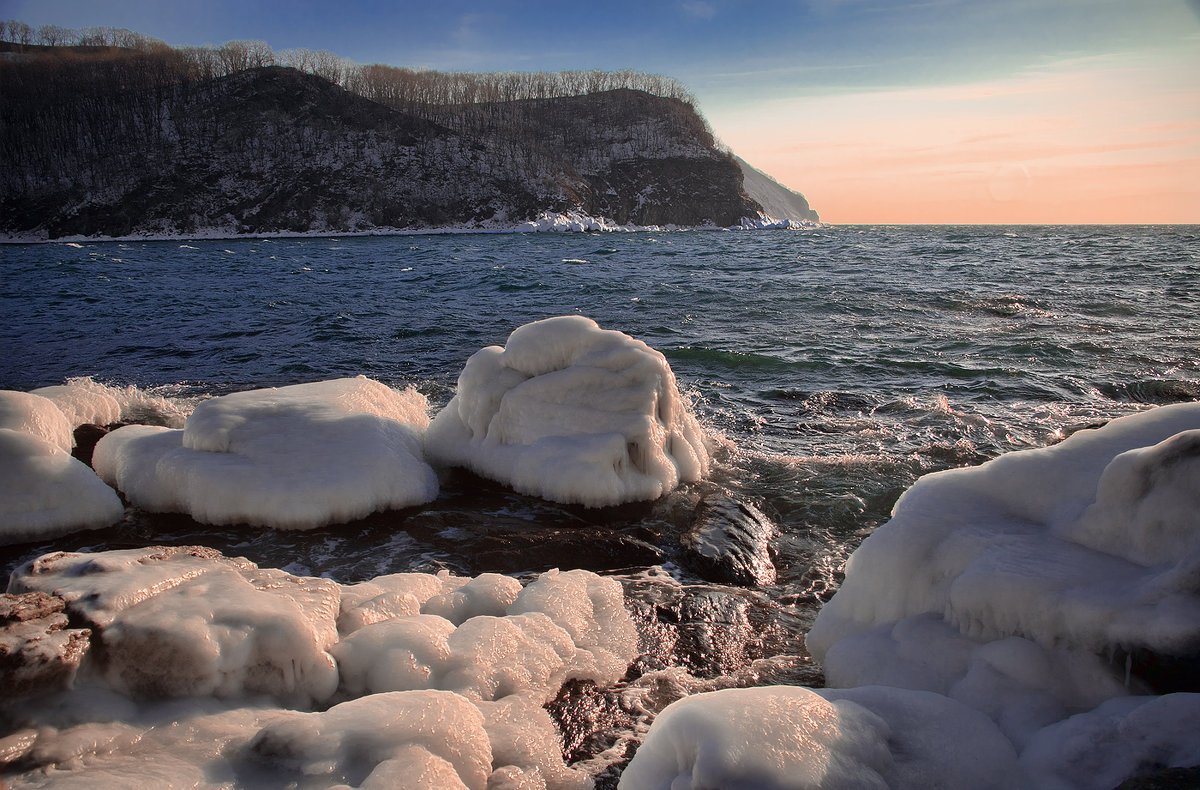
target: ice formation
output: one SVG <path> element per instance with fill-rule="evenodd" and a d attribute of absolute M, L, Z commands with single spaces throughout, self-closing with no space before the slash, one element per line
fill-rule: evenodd
<path fill-rule="evenodd" d="M 405 787 L 486 790 L 492 762 L 491 748 L 480 711 L 461 696 L 446 692 L 428 691 L 380 694 L 345 702 L 320 713 L 291 713 L 280 716 L 263 728 L 251 741 L 248 752 L 271 768 L 282 786 L 288 777 L 294 781 L 322 777 L 322 785 L 347 784 L 363 788 Z"/>
<path fill-rule="evenodd" d="M 1089 711 L 1115 710 L 1147 689 L 1135 671 L 1132 654 L 1196 663 L 1200 649 L 1200 403 L 1176 404 L 1120 418 L 1097 430 L 1081 431 L 1055 446 L 1007 454 L 975 468 L 953 470 L 924 477 L 898 500 L 891 520 L 867 539 L 848 561 L 844 585 L 820 613 L 808 637 L 809 650 L 823 663 L 830 686 L 877 684 L 939 692 L 987 714 L 1042 774 L 1049 762 L 1046 739 Z M 1114 738 L 1103 758 L 1126 769 L 1148 761 L 1143 739 Z M 1182 695 L 1171 708 L 1177 715 L 1200 716 L 1200 695 Z M 1191 764 L 1200 763 L 1200 748 L 1191 749 Z M 1061 786 L 1093 786 L 1085 782 L 1062 781 Z"/>
<path fill-rule="evenodd" d="M 505 347 L 488 346 L 471 356 L 459 377 L 457 394 L 432 422 L 426 435 L 426 452 L 443 464 L 464 466 L 521 491 L 555 501 L 600 506 L 657 498 L 683 482 L 701 479 L 708 471 L 709 459 L 703 432 L 678 390 L 673 373 L 662 354 L 621 332 L 601 329 L 594 321 L 580 316 L 563 316 L 525 324 L 511 334 Z"/>
<path fill-rule="evenodd" d="M 418 433 L 428 424 L 425 397 L 411 388 L 400 392 L 363 377 L 235 393 L 198 404 L 181 431 L 133 424 L 108 433 L 96 446 L 93 463 L 100 476 L 121 490 L 132 503 L 149 511 L 186 512 L 199 521 L 216 524 L 247 523 L 290 529 L 307 529 L 362 517 L 376 511 L 425 503 L 437 496 L 436 474 L 423 460 Z"/>
<path fill-rule="evenodd" d="M 1022 754 L 1021 760 L 1029 775 L 1037 779 L 1037 787 L 1047 790 L 1111 790 L 1137 771 L 1148 766 L 1169 768 L 1200 765 L 1200 694 L 1175 693 L 1157 697 L 1131 696 L 1109 701 L 1094 710 L 1078 714 L 1042 730 Z"/>
<path fill-rule="evenodd" d="M 85 465 L 70 455 L 73 444 L 73 426 L 55 402 L 39 395 L 12 391 L 0 391 L 0 544 L 56 535 L 80 529 L 101 528 L 120 520 L 125 510 L 119 498 Z"/>
<path fill-rule="evenodd" d="M 93 554 L 63 553 L 47 554 L 13 573 L 9 592 L 39 591 L 63 598 L 72 617 L 91 626 L 101 662 L 94 668 L 108 686 L 135 697 L 216 696 L 229 698 L 258 693 L 301 704 L 328 699 L 338 687 L 338 670 L 328 651 L 337 640 L 336 619 L 340 603 L 339 588 L 332 581 L 292 576 L 280 570 L 260 569 L 246 560 L 225 558 L 213 550 L 197 547 L 120 550 Z"/>
<path fill-rule="evenodd" d="M 1071 649 L 1105 655 L 1116 648 L 1142 648 L 1178 656 L 1200 652 L 1200 436 L 1200 404 L 1186 402 L 1120 418 L 1098 430 L 1080 431 L 1056 446 L 1007 454 L 978 467 L 945 471 L 922 478 L 898 500 L 891 520 L 867 539 L 848 561 L 844 585 L 821 612 L 807 640 L 814 655 L 823 661 L 833 683 L 853 683 L 826 654 L 841 640 L 918 615 L 936 614 L 963 634 L 980 643 L 1016 636 L 1046 648 Z"/>
<path fill-rule="evenodd" d="M 35 394 L 0 389 L 0 429 L 8 429 L 34 436 L 69 453 L 74 445 L 73 428 L 65 415 L 52 400 Z"/>
<path fill-rule="evenodd" d="M 29 433 L 3 428 L 0 432 L 0 544 L 13 543 L 85 529 L 101 528 L 119 521 L 124 514 L 124 507 L 117 495 L 88 467 L 55 444 Z"/>
<path fill-rule="evenodd" d="M 700 790 L 710 788 L 754 788 L 758 790 L 814 790 L 818 788 L 876 788 L 880 790 L 921 790 L 932 787 L 961 788 L 1022 788 L 1016 752 L 985 716 L 937 694 L 880 687 L 812 690 L 793 686 L 771 686 L 716 691 L 685 697 L 664 709 L 620 779 L 620 790 Z"/>
<path fill-rule="evenodd" d="M 624 606 L 619 583 L 578 570 L 562 573 L 551 570 L 517 593 L 515 579 L 501 584 L 494 573 L 468 581 L 449 576 L 433 577 L 417 574 L 400 574 L 349 588 L 339 622 L 350 631 L 333 650 L 341 668 L 343 686 L 350 695 L 431 688 L 448 689 L 474 700 L 492 701 L 521 693 L 541 703 L 551 700 L 566 679 L 587 679 L 606 685 L 617 681 L 637 654 L 636 633 Z M 383 591 L 367 599 L 377 589 Z"/>
<path fill-rule="evenodd" d="M 1100 429 L 1079 432 L 1056 446 L 1005 455 L 981 466 L 926 475 L 898 500 L 891 521 L 869 537 L 848 561 L 845 583 L 820 613 L 808 637 L 809 650 L 824 666 L 828 689 L 769 687 L 695 695 L 674 703 L 660 714 L 619 785 L 627 790 L 729 787 L 782 788 L 849 787 L 1024 787 L 1108 790 L 1144 768 L 1200 765 L 1200 693 L 1147 697 L 1132 655 L 1192 668 L 1200 666 L 1200 403 L 1167 406 L 1115 420 Z"/>
<path fill-rule="evenodd" d="M 37 591 L 61 598 L 72 620 L 90 627 L 92 646 L 79 670 L 77 689 L 55 696 L 0 702 L 15 733 L 0 742 L 0 761 L 13 788 L 37 786 L 49 775 L 57 786 L 95 786 L 151 762 L 142 778 L 151 783 L 272 788 L 291 781 L 308 788 L 330 786 L 581 790 L 592 785 L 586 773 L 563 764 L 560 737 L 544 705 L 570 677 L 608 685 L 620 679 L 637 653 L 636 633 L 618 582 L 585 571 L 547 572 L 523 587 L 515 579 L 487 573 L 473 578 L 401 572 L 349 586 L 269 569 L 201 547 L 154 547 L 145 549 L 46 555 L 15 570 L 9 592 Z"/>
<path fill-rule="evenodd" d="M 79 379 L 65 384 L 41 388 L 32 391 L 32 394 L 47 398 L 55 403 L 67 418 L 69 424 L 73 427 L 85 424 L 93 424 L 105 426 L 118 422 L 122 417 L 122 405 L 105 387 L 85 379 Z"/>

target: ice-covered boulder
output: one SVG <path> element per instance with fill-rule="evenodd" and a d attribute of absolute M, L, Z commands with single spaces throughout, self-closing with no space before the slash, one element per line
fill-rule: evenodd
<path fill-rule="evenodd" d="M 152 511 L 187 513 L 199 521 L 216 524 L 247 523 L 287 529 L 307 529 L 360 518 L 380 510 L 418 505 L 436 498 L 438 487 L 435 473 L 423 460 L 419 435 L 428 423 L 425 397 L 413 389 L 398 391 L 363 377 L 234 393 L 198 404 L 182 430 L 137 425 L 123 427 L 103 437 L 96 446 L 93 463 L 100 476 L 121 490 L 134 505 Z"/>
<path fill-rule="evenodd" d="M 1133 696 L 1112 700 L 1094 710 L 1079 714 L 1042 730 L 1021 755 L 1021 760 L 1030 778 L 1030 785 L 1045 790 L 1112 790 L 1132 775 L 1148 770 L 1200 767 L 1200 694 L 1178 693 L 1155 697 Z M 1163 783 L 1140 785 L 1146 787 L 1181 787 L 1194 785 Z"/>
<path fill-rule="evenodd" d="M 47 398 L 55 403 L 67 418 L 69 424 L 72 428 L 86 424 L 106 426 L 119 421 L 122 417 L 122 406 L 114 396 L 103 386 L 87 380 L 81 380 L 77 382 L 46 387 L 33 390 L 32 394 Z"/>
<path fill-rule="evenodd" d="M 35 394 L 8 390 L 0 390 L 0 429 L 8 429 L 34 436 L 69 453 L 73 446 L 73 426 L 64 414 L 52 400 Z"/>
<path fill-rule="evenodd" d="M 381 788 L 403 787 L 424 790 L 486 790 L 492 765 L 491 749 L 481 712 L 465 698 L 445 691 L 413 691 L 378 694 L 345 702 L 319 713 L 287 713 L 273 720 L 256 735 L 248 747 L 248 754 L 271 767 L 280 787 L 291 781 L 303 786 Z"/>
<path fill-rule="evenodd" d="M 810 790 L 841 788 L 892 790 L 942 788 L 1023 788 L 1016 752 L 989 719 L 965 706 L 936 694 L 881 687 L 811 690 L 793 685 L 721 690 L 689 696 L 672 703 L 658 715 L 639 750 L 621 776 L 620 790 L 699 790 L 711 788 L 754 788 L 758 790 Z"/>
<path fill-rule="evenodd" d="M 708 471 L 709 458 L 702 430 L 679 391 L 673 374 L 664 356 L 641 341 L 614 330 L 602 330 L 594 321 L 580 316 L 563 316 L 525 324 L 510 335 L 505 347 L 488 346 L 471 356 L 459 377 L 457 394 L 433 421 L 426 436 L 426 452 L 442 464 L 464 466 L 522 492 L 561 502 L 600 506 L 658 498 L 682 482 L 700 480 Z"/>
<path fill-rule="evenodd" d="M 985 640 L 1017 635 L 1047 646 L 1071 646 L 1103 653 L 1120 646 L 1138 646 L 1170 653 L 1200 649 L 1200 511 L 1194 508 L 1200 483 L 1194 431 L 1200 427 L 1200 403 L 1169 405 L 1115 420 L 1099 430 L 1080 431 L 1056 446 L 1007 454 L 978 467 L 940 472 L 922 478 L 897 501 L 891 520 L 869 537 L 847 562 L 845 583 L 821 612 L 809 636 L 809 646 L 817 657 L 848 635 L 914 615 L 936 612 L 966 635 Z"/>
<path fill-rule="evenodd" d="M 366 599 L 371 590 L 348 588 L 352 603 L 344 596 L 340 622 L 353 629 L 331 651 L 338 660 L 344 693 L 355 695 L 404 690 L 449 689 L 475 701 L 495 701 L 519 694 L 541 703 L 551 701 L 567 679 L 590 680 L 603 687 L 620 679 L 637 654 L 636 630 L 624 604 L 620 584 L 587 571 L 547 572 L 517 592 L 488 573 L 461 585 L 441 576 L 442 593 L 421 587 L 417 574 L 401 574 L 366 584 L 392 590 Z M 473 587 L 475 604 L 468 608 L 455 605 L 456 601 L 470 600 Z"/>
<path fill-rule="evenodd" d="M 89 468 L 61 447 L 34 434 L 0 427 L 0 544 L 14 543 L 59 535 L 77 530 L 101 528 L 118 522 L 124 514 L 124 507 L 116 493 Z"/>
<path fill-rule="evenodd" d="M 338 686 L 338 668 L 328 651 L 337 640 L 336 619 L 341 599 L 337 585 L 329 580 L 293 576 L 277 569 L 262 569 L 243 559 L 228 558 L 204 547 L 158 547 L 87 554 L 59 552 L 28 562 L 13 572 L 9 592 L 41 591 L 64 599 L 68 613 L 91 628 L 98 673 L 111 688 L 136 697 L 213 696 L 232 698 L 250 694 L 266 694 L 302 704 L 329 699 Z"/>
<path fill-rule="evenodd" d="M 898 500 L 891 520 L 867 539 L 848 561 L 843 586 L 820 613 L 806 640 L 811 653 L 824 664 L 828 682 L 836 687 L 878 683 L 945 693 L 991 715 L 1018 745 L 1026 743 L 1042 726 L 1140 688 L 1132 655 L 1195 660 L 1200 651 L 1200 403 L 1166 406 L 1115 420 L 1102 428 L 1078 432 L 1056 446 L 1007 454 L 975 468 L 950 470 L 923 477 Z"/>
<path fill-rule="evenodd" d="M 399 617 L 422 614 L 437 615 L 458 626 L 471 617 L 482 615 L 503 616 L 523 588 L 517 579 L 493 573 L 485 573 L 473 578 L 454 576 L 447 571 L 441 571 L 436 574 L 414 573 L 398 573 L 376 577 L 368 581 L 342 587 L 341 609 L 338 620 L 339 631 L 345 636 L 364 626 Z"/>

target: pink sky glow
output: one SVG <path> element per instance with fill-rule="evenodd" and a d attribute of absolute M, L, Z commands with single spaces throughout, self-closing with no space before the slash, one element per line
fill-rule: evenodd
<path fill-rule="evenodd" d="M 718 135 L 748 161 L 782 182 L 803 191 L 826 222 L 842 223 L 1200 223 L 1200 81 L 1200 39 L 1191 49 L 1091 57 L 1054 63 L 1009 78 L 969 84 L 810 96 L 709 113 Z"/>

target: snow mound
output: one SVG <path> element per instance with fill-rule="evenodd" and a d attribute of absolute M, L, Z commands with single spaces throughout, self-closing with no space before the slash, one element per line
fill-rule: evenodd
<path fill-rule="evenodd" d="M 567 679 L 587 679 L 606 686 L 621 678 L 637 653 L 637 634 L 624 605 L 620 583 L 585 571 L 547 572 L 511 597 L 516 580 L 501 584 L 493 573 L 469 580 L 404 573 L 347 589 L 339 622 L 353 629 L 332 649 L 341 669 L 343 690 L 351 695 L 418 689 L 447 689 L 479 702 L 499 700 L 522 694 L 540 704 L 552 700 Z M 447 601 L 470 600 L 473 594 L 475 606 L 446 608 Z M 372 588 L 385 590 L 369 599 Z"/>
<path fill-rule="evenodd" d="M 1011 745 L 985 716 L 937 694 L 876 687 L 847 690 L 814 690 L 786 685 L 714 691 L 690 696 L 672 703 L 660 713 L 620 781 L 621 790 L 699 790 L 703 788 L 754 788 L 758 790 L 812 790 L 818 788 L 922 789 L 931 787 L 1021 788 L 1017 756 Z"/>
<path fill-rule="evenodd" d="M 123 411 L 121 403 L 101 385 L 93 383 L 93 387 L 80 383 L 71 383 L 35 389 L 31 393 L 46 398 L 55 403 L 67 418 L 69 424 L 73 427 L 85 424 L 92 424 L 106 426 L 121 420 Z"/>
<path fill-rule="evenodd" d="M 161 547 L 86 554 L 59 552 L 41 557 L 15 570 L 8 592 L 41 591 L 65 599 L 69 615 L 91 627 L 100 661 L 97 671 L 109 687 L 135 697 L 215 696 L 228 698 L 260 693 L 303 704 L 328 699 L 338 687 L 338 670 L 328 650 L 337 641 L 336 618 L 340 602 L 338 586 L 329 580 L 297 577 L 275 569 L 261 569 L 246 560 L 225 558 L 214 550 L 201 547 Z"/>
<path fill-rule="evenodd" d="M 421 788 L 425 790 L 486 789 L 493 759 L 481 712 L 463 697 L 447 692 L 427 691 L 380 694 L 345 702 L 319 713 L 288 713 L 271 722 L 256 735 L 247 749 L 253 757 L 271 767 L 282 787 L 289 779 L 307 788 L 320 776 L 320 786 L 349 785 L 364 788 Z"/>
<path fill-rule="evenodd" d="M 0 389 L 0 429 L 7 429 L 31 435 L 47 442 L 69 453 L 74 446 L 73 427 L 64 414 L 52 400 L 35 394 Z"/>
<path fill-rule="evenodd" d="M 26 772 L 9 772 L 14 787 L 35 786 L 53 768 L 56 786 L 95 786 L 151 762 L 139 775 L 154 785 L 277 787 L 290 783 L 303 787 L 334 786 L 581 790 L 592 786 L 590 776 L 563 763 L 561 736 L 545 707 L 568 678 L 590 679 L 603 686 L 618 681 L 637 654 L 637 636 L 618 582 L 584 571 L 548 572 L 526 586 L 493 573 L 470 578 L 415 573 L 395 574 L 352 585 L 286 574 L 201 547 L 154 547 L 136 550 L 47 554 L 16 569 L 9 592 L 36 590 L 61 597 L 71 620 L 91 628 L 91 643 L 80 689 L 5 706 L 4 715 L 15 727 L 0 749 L 0 764 Z M 322 713 L 278 709 L 274 704 L 309 709 L 340 701 Z M 353 629 L 339 635 L 338 622 Z"/>
<path fill-rule="evenodd" d="M 124 513 L 124 507 L 117 495 L 88 467 L 55 444 L 31 434 L 5 428 L 0 431 L 0 544 L 13 543 L 86 529 L 102 528 L 119 521 Z"/>
<path fill-rule="evenodd" d="M 977 467 L 927 475 L 898 500 L 891 520 L 865 541 L 848 561 L 843 586 L 819 614 L 806 642 L 832 686 L 886 685 L 945 694 L 990 716 L 1018 748 L 1031 748 L 1046 726 L 1144 689 L 1135 667 L 1163 661 L 1195 661 L 1200 649 L 1200 403 L 1167 406 L 1117 419 L 1100 429 L 1079 432 L 1056 446 L 1007 454 Z"/>
<path fill-rule="evenodd" d="M 682 482 L 699 480 L 708 472 L 709 458 L 702 430 L 681 395 L 665 357 L 647 345 L 620 332 L 602 329 L 592 320 L 578 316 L 563 316 L 525 324 L 511 334 L 505 347 L 489 346 L 471 356 L 459 377 L 457 394 L 432 422 L 426 435 L 426 453 L 441 464 L 465 466 L 484 476 L 510 485 L 516 490 L 558 502 L 603 506 L 658 498 Z"/>
<path fill-rule="evenodd" d="M 1130 776 L 1148 767 L 1183 768 L 1195 766 L 1200 760 L 1200 694 L 1176 693 L 1157 697 L 1127 697 L 1108 702 L 1094 710 L 1074 716 L 1041 732 L 1022 754 L 1021 760 L 1036 787 L 1046 790 L 1111 790 Z"/>
<path fill-rule="evenodd" d="M 307 529 L 360 518 L 380 510 L 423 504 L 437 497 L 437 476 L 422 458 L 419 433 L 428 423 L 425 397 L 411 388 L 400 392 L 365 377 L 235 393 L 199 403 L 181 431 L 149 426 L 124 426 L 104 436 L 96 446 L 93 463 L 100 476 L 121 490 L 134 505 L 151 511 L 188 513 L 199 521 L 215 524 L 249 523 L 285 529 Z"/>
<path fill-rule="evenodd" d="M 840 640 L 881 625 L 928 613 L 938 615 L 965 635 L 984 642 L 1016 635 L 1048 648 L 1070 648 L 1108 655 L 1116 648 L 1142 648 L 1181 656 L 1200 650 L 1200 459 L 1200 404 L 1187 402 L 1119 418 L 1099 430 L 1081 431 L 1056 446 L 1007 454 L 974 468 L 951 470 L 924 476 L 898 500 L 891 520 L 866 540 L 847 562 L 845 583 L 819 615 L 807 643 L 819 660 Z M 836 663 L 824 662 L 836 674 Z"/>

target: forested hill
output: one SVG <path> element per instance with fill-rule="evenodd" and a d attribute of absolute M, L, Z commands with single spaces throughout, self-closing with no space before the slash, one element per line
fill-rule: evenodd
<path fill-rule="evenodd" d="M 294 67 L 197 61 L 194 53 L 144 45 L 135 47 L 9 47 L 0 62 L 0 233 L 16 238 L 417 229 L 453 226 L 506 227 L 549 213 L 576 212 L 622 224 L 735 225 L 763 208 L 743 188 L 743 172 L 731 154 L 720 149 L 688 99 L 662 78 L 594 73 L 550 75 L 536 84 L 526 75 L 441 75 L 371 66 L 337 80 Z"/>

